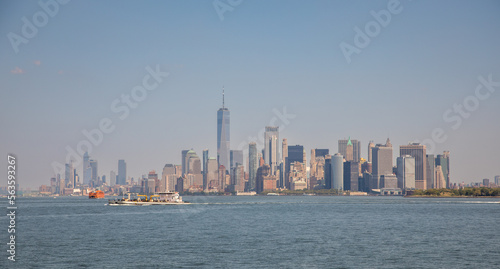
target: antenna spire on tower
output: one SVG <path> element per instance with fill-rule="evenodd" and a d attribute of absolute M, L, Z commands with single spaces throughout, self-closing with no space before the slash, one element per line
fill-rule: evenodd
<path fill-rule="evenodd" d="M 223 88 L 223 104 L 222 108 L 224 109 L 224 85 Z"/>

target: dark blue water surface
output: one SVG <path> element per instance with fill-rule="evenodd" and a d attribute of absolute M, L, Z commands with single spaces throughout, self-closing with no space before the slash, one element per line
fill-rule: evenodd
<path fill-rule="evenodd" d="M 183 197 L 194 204 L 171 206 L 106 206 L 107 200 L 90 200 L 84 197 L 34 198 L 19 198 L 17 214 L 16 262 L 7 261 L 7 216 L 0 216 L 0 238 L 4 247 L 0 267 L 25 268 L 39 267 L 54 268 L 255 268 L 500 268 L 500 199 L 422 198 L 383 197 L 257 196 L 252 197 L 230 196 L 198 197 Z"/>

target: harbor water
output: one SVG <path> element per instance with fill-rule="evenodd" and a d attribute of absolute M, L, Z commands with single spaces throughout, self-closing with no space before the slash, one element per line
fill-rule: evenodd
<path fill-rule="evenodd" d="M 183 196 L 191 205 L 141 206 L 109 206 L 106 199 L 90 199 L 83 197 L 17 198 L 16 239 L 16 262 L 7 260 L 8 222 L 6 214 L 0 217 L 0 235 L 4 248 L 0 268 L 500 268 L 500 199 L 371 197 L 305 196 Z"/>

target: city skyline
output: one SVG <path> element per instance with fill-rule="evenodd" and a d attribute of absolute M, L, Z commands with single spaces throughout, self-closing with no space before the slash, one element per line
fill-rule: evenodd
<path fill-rule="evenodd" d="M 225 85 L 226 103 L 231 109 L 231 150 L 248 150 L 248 142 L 257 141 L 258 153 L 263 147 L 264 126 L 279 126 L 279 139 L 287 138 L 289 145 L 303 145 L 307 153 L 314 148 L 329 148 L 332 155 L 336 153 L 338 140 L 351 137 L 361 142 L 361 157 L 367 158 L 367 142 L 382 143 L 390 136 L 393 146 L 393 164 L 398 156 L 398 148 L 411 142 L 429 140 L 435 143 L 434 150 L 426 153 L 436 156 L 450 150 L 452 167 L 451 182 L 476 182 L 500 174 L 497 167 L 500 127 L 496 123 L 500 115 L 500 89 L 496 83 L 500 80 L 499 53 L 500 37 L 493 34 L 500 23 L 498 2 L 475 3 L 463 1 L 441 2 L 401 1 L 401 12 L 392 16 L 391 22 L 358 53 L 352 54 L 349 64 L 339 45 L 343 43 L 353 44 L 354 28 L 364 29 L 367 24 L 376 20 L 372 14 L 387 9 L 387 1 L 366 2 L 359 5 L 324 1 L 246 2 L 225 15 L 222 22 L 210 3 L 166 2 L 149 7 L 135 2 L 92 2 L 88 5 L 76 2 L 60 5 L 57 13 L 26 43 L 19 44 L 17 53 L 7 37 L 9 33 L 22 34 L 23 16 L 31 20 L 36 12 L 44 10 L 37 2 L 20 3 L 5 1 L 1 9 L 0 37 L 1 78 L 4 97 L 0 99 L 2 130 L 2 149 L 19 157 L 19 182 L 22 187 L 36 188 L 54 176 L 53 162 L 66 163 L 67 147 L 73 150 L 95 129 L 105 126 L 101 142 L 88 151 L 91 158 L 98 161 L 99 177 L 118 170 L 117 160 L 126 160 L 127 176 L 137 177 L 153 170 L 160 171 L 166 163 L 179 164 L 181 151 L 193 148 L 201 157 L 202 149 L 208 149 L 211 157 L 217 157 L 215 112 L 220 105 L 221 86 Z M 135 107 L 128 107 L 121 96 L 134 94 L 133 88 L 150 86 L 146 96 L 134 99 Z M 82 163 L 75 166 L 81 181 L 93 177 L 83 174 Z M 491 141 L 485 148 L 477 141 Z M 262 14 L 257 22 L 253 14 Z"/>
<path fill-rule="evenodd" d="M 148 175 L 149 172 L 154 171 L 161 171 L 161 169 L 152 168 L 146 169 L 142 169 L 142 173 L 126 176 L 122 179 L 120 171 L 124 171 L 125 175 L 127 174 L 126 169 L 126 162 L 122 159 L 118 160 L 118 166 L 114 169 L 97 173 L 97 167 L 98 159 L 89 159 L 89 155 L 87 151 L 83 156 L 83 160 L 80 171 L 77 166 L 75 168 L 76 174 L 79 178 L 79 183 L 82 183 L 82 179 L 84 184 L 88 184 L 90 180 L 96 181 L 98 177 L 104 176 L 115 171 L 118 171 L 116 182 L 121 182 L 122 186 L 128 179 L 133 178 L 136 182 L 143 177 Z M 392 167 L 396 168 L 396 162 L 399 157 L 407 155 L 406 149 L 413 146 L 413 141 L 409 141 L 407 145 L 397 145 L 397 149 L 392 149 L 392 154 L 388 154 L 392 156 Z M 233 166 L 233 152 L 238 152 L 239 158 L 243 157 L 243 166 L 245 171 L 248 172 L 248 156 L 243 154 L 245 149 L 239 150 L 228 149 L 229 154 L 227 160 L 230 165 L 228 165 L 231 169 Z M 336 140 L 333 144 L 337 144 L 337 150 L 331 150 L 332 154 L 332 159 L 336 155 L 341 156 L 345 158 L 339 151 L 345 151 L 345 146 L 349 145 L 347 141 L 351 142 L 350 135 L 348 140 L 344 138 Z M 192 151 L 192 154 L 198 158 L 196 149 L 191 148 L 190 150 L 183 150 L 181 153 L 181 159 L 180 157 L 177 163 L 176 161 L 170 162 L 166 162 L 167 165 L 171 164 L 178 165 L 183 164 L 182 166 L 184 169 L 184 166 L 188 167 L 188 163 L 184 164 L 184 154 L 186 153 L 189 155 Z M 484 179 L 476 179 L 468 181 L 460 181 L 454 180 L 454 177 L 452 176 L 451 184 L 456 183 L 461 183 L 463 182 L 468 183 L 479 182 Z M 377 144 L 373 149 L 377 149 L 379 145 L 383 147 L 388 145 L 392 148 L 392 143 L 390 142 L 390 138 L 387 138 L 386 144 Z M 279 128 L 274 127 L 266 126 L 266 130 L 268 130 L 272 133 L 274 132 L 278 133 L 279 138 Z M 223 111 L 228 113 L 229 111 L 227 107 L 224 107 L 224 100 L 223 102 L 223 106 L 218 110 L 217 117 L 219 119 L 220 112 Z M 311 154 L 307 155 L 306 151 L 304 148 L 303 150 L 306 157 L 306 166 L 308 166 L 310 162 Z M 357 154 L 363 159 L 368 160 L 368 149 L 365 155 L 361 154 L 358 150 Z M 278 143 L 276 143 L 274 148 L 278 149 L 277 155 L 283 154 L 280 151 L 281 145 Z M 336 179 L 340 182 L 331 185 L 332 187 L 337 186 L 344 186 L 340 179 Z M 420 185 L 419 186 L 417 182 L 417 188 L 430 188 L 428 184 Z M 489 179 L 492 183 L 497 175 L 496 174 L 489 177 L 484 177 Z M 258 152 L 259 151 L 265 152 L 265 142 L 263 148 L 256 147 Z M 361 141 L 354 140 L 356 144 L 360 144 L 359 150 L 363 148 Z M 368 148 L 374 142 L 371 138 L 367 144 Z M 209 152 L 206 148 L 202 150 L 204 156 Z M 89 163 L 87 169 L 84 169 L 85 165 L 85 159 Z M 266 141 L 266 137 L 268 137 L 267 132 L 264 132 L 264 141 Z M 86 172 L 87 171 L 89 178 L 87 182 L 85 178 Z M 288 145 L 288 149 L 299 146 Z M 255 144 L 255 141 L 251 141 L 247 146 L 251 144 Z M 212 159 L 217 159 L 210 155 L 206 155 Z M 217 125 L 218 130 L 220 125 L 218 120 Z M 389 166 L 385 170 L 390 171 Z M 188 174 L 187 170 L 182 172 L 184 173 Z M 55 173 L 51 178 L 57 176 Z M 60 177 L 65 177 L 62 173 Z M 246 149 L 246 153 L 248 154 L 248 149 Z M 29 186 L 35 188 L 38 186 Z M 417 147 L 421 147 L 420 143 Z M 67 168 L 65 173 L 67 176 Z M 325 149 L 330 151 L 330 148 Z M 65 163 L 66 167 L 70 164 L 66 164 Z M 300 147 L 303 148 L 301 143 Z M 229 173 L 228 169 L 225 170 Z M 224 97 L 224 91 L 223 93 L 223 99 Z M 270 136 L 274 138 L 274 135 Z M 284 140 L 288 140 L 285 137 Z M 378 175 L 375 172 L 374 175 Z M 42 182 L 43 184 L 48 182 Z M 122 165 L 122 168 L 119 166 Z M 277 140 L 273 141 L 277 142 Z M 376 150 L 373 152 L 377 152 Z M 82 177 L 81 175 L 85 175 Z M 380 182 L 380 174 L 379 177 Z M 110 180 L 112 180 L 110 176 Z M 116 183 L 112 183 L 113 185 Z M 425 156 L 425 149 L 424 154 Z"/>

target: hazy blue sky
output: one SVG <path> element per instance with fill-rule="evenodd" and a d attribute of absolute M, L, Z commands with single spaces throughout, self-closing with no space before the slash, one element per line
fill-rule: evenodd
<path fill-rule="evenodd" d="M 452 182 L 471 182 L 499 175 L 500 129 L 500 87 L 496 86 L 491 94 L 485 87 L 479 91 L 481 95 L 490 94 L 475 105 L 473 96 L 480 76 L 500 82 L 500 1 L 400 1 L 398 14 L 392 14 L 391 19 L 359 54 L 352 54 L 350 64 L 339 47 L 342 42 L 355 46 L 355 26 L 365 31 L 365 26 L 375 20 L 370 11 L 387 10 L 389 1 L 244 1 L 219 17 L 212 1 L 72 1 L 63 5 L 44 23 L 43 8 L 35 1 L 6 0 L 0 2 L 0 14 L 1 152 L 18 154 L 18 180 L 25 188 L 48 184 L 54 173 L 50 163 L 66 161 L 66 145 L 74 149 L 85 137 L 81 131 L 98 128 L 100 119 L 110 118 L 115 128 L 90 154 L 99 164 L 99 174 L 108 177 L 111 170 L 117 171 L 117 159 L 126 159 L 129 175 L 135 178 L 153 169 L 161 171 L 165 163 L 180 164 L 181 150 L 193 148 L 200 157 L 202 149 L 209 148 L 211 157 L 216 157 L 216 111 L 221 105 L 221 87 L 225 85 L 226 105 L 231 110 L 231 148 L 246 143 L 275 117 L 274 109 L 296 115 L 280 133 L 280 138 L 288 138 L 289 144 L 303 144 L 309 157 L 311 148 L 329 148 L 331 152 L 337 152 L 337 139 L 350 137 L 362 141 L 362 157 L 366 158 L 368 142 L 383 143 L 389 135 L 394 147 L 394 157 L 399 156 L 399 145 L 429 138 L 434 128 L 442 128 L 448 140 L 437 144 L 434 152 L 451 151 Z M 123 120 L 110 108 L 113 101 L 142 83 L 147 66 L 157 67 L 170 74 Z M 474 109 L 466 119 L 453 111 L 447 116 L 455 120 L 444 121 L 443 113 L 464 102 Z M 34 15 L 39 20 L 36 35 L 23 28 L 23 16 L 32 24 Z M 17 54 L 9 39 L 13 34 L 24 38 L 26 33 L 34 35 L 17 45 Z M 1 165 L 0 174 L 6 174 L 6 165 Z M 463 119 L 459 127 L 456 117 Z"/>

